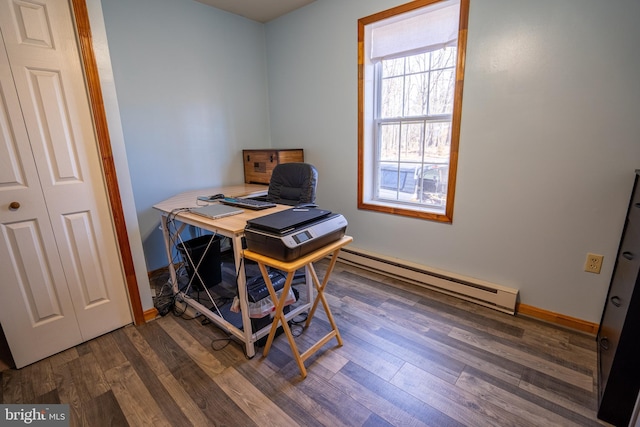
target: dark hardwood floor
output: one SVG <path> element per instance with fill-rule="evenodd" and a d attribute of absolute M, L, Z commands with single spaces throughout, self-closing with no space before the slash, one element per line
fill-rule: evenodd
<path fill-rule="evenodd" d="M 84 426 L 190 426 L 391 426 L 584 426 L 607 425 L 596 419 L 596 357 L 594 337 L 522 317 L 512 316 L 350 267 L 339 263 L 327 288 L 328 299 L 345 345 L 337 348 L 335 338 L 307 361 L 308 377 L 302 380 L 284 336 L 277 337 L 268 358 L 259 353 L 249 361 L 238 343 L 224 339 L 228 336 L 215 326 L 169 314 L 139 327 L 125 327 L 19 370 L 7 369 L 0 373 L 0 398 L 3 403 L 70 403 L 71 425 Z M 330 329 L 321 308 L 308 329 L 295 339 L 302 351 Z"/>

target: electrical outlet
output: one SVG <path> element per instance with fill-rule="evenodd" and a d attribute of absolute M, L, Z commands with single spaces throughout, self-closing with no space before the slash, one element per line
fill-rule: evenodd
<path fill-rule="evenodd" d="M 600 274 L 601 269 L 603 261 L 603 256 L 595 254 L 588 253 L 584 269 L 587 272 L 595 273 L 596 274 Z"/>

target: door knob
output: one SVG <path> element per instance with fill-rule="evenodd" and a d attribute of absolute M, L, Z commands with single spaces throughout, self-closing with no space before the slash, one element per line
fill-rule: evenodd
<path fill-rule="evenodd" d="M 9 204 L 9 209 L 12 210 L 16 210 L 20 208 L 20 203 L 14 201 Z"/>

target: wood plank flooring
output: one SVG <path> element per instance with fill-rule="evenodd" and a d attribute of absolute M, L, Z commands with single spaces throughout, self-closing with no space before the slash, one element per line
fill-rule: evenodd
<path fill-rule="evenodd" d="M 345 344 L 338 348 L 334 339 L 305 363 L 309 375 L 303 381 L 283 335 L 277 337 L 267 359 L 260 355 L 247 359 L 241 346 L 214 325 L 169 314 L 140 327 L 128 326 L 19 370 L 9 369 L 0 372 L 0 400 L 4 403 L 69 403 L 72 426 L 297 426 L 597 426 L 606 424 L 596 419 L 596 354 L 594 337 L 518 316 L 512 316 L 338 263 L 325 292 Z M 321 307 L 310 325 L 296 340 L 302 352 L 330 329 Z"/>

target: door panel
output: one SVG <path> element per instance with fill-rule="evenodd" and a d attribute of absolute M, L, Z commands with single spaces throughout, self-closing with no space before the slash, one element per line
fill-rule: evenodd
<path fill-rule="evenodd" d="M 67 106 L 62 98 L 63 92 L 60 73 L 52 71 L 26 69 L 31 99 L 33 100 L 34 123 L 37 123 L 42 149 L 38 151 L 41 157 L 39 167 L 40 172 L 46 165 L 49 175 L 48 180 L 53 185 L 67 184 L 80 181 L 79 168 L 74 150 L 75 144 L 70 127 L 70 121 Z"/>
<path fill-rule="evenodd" d="M 75 281 L 80 284 L 80 293 L 77 306 L 84 310 L 101 303 L 109 302 L 109 296 L 101 264 L 98 262 L 99 257 L 97 237 L 94 233 L 95 229 L 92 225 L 92 221 L 89 211 L 80 213 L 65 215 L 65 227 L 67 234 L 67 246 L 72 249 Z"/>
<path fill-rule="evenodd" d="M 5 90 L 2 85 L 5 80 L 11 84 L 12 89 L 13 83 L 10 76 L 0 76 L 0 190 L 8 191 L 23 188 L 26 184 L 23 165 L 21 163 L 15 138 L 20 135 L 15 135 L 16 132 L 11 125 L 9 114 L 10 107 L 7 103 L 6 95 L 4 94 Z M 22 131 L 23 138 L 26 133 L 22 127 Z M 7 66 L 3 73 L 7 74 L 8 68 Z M 0 75 L 4 70 L 0 69 Z M 13 100 L 15 103 L 15 96 Z"/>
<path fill-rule="evenodd" d="M 63 302 L 69 298 L 63 293 L 62 301 L 55 287 L 55 282 L 51 266 L 47 259 L 44 240 L 36 221 L 31 220 L 7 224 L 3 228 L 5 240 L 9 249 L 9 258 L 13 267 L 13 271 L 18 280 L 18 290 L 22 296 L 22 302 L 27 310 L 32 326 L 38 326 L 58 320 L 64 316 L 63 304 L 68 308 L 73 308 Z"/>
<path fill-rule="evenodd" d="M 66 0 L 0 0 L 0 29 L 4 40 L 2 56 L 3 85 L 14 92 L 12 104 L 5 107 L 5 128 L 1 150 L 9 154 L 9 171 L 2 171 L 0 188 L 0 216 L 4 240 L 0 244 L 0 268 L 14 271 L 8 287 L 14 287 L 24 294 L 42 292 L 38 316 L 49 312 L 46 324 L 73 319 L 83 342 L 131 322 L 132 318 L 103 176 L 69 4 Z M 38 283 L 21 284 L 21 264 L 28 270 L 50 272 L 52 285 L 48 284 L 45 273 L 37 275 Z M 12 352 L 20 343 L 12 342 L 8 315 L 0 315 Z M 23 311 L 32 311 L 35 300 L 26 298 L 21 306 Z M 23 327 L 19 332 L 19 342 L 32 340 Z M 20 201 L 20 209 L 13 211 L 7 208 L 11 201 Z M 13 258 L 11 263 L 4 261 L 4 254 Z M 67 334 L 61 327 L 55 335 Z M 21 138 L 14 137 L 18 128 Z M 29 247 L 29 232 L 33 243 Z"/>

